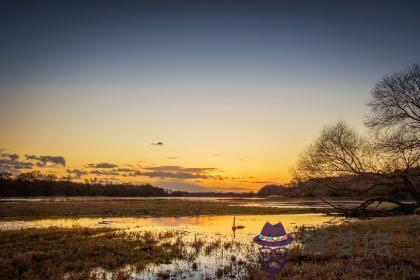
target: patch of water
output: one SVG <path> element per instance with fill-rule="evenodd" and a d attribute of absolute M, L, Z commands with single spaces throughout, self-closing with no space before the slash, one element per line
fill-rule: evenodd
<path fill-rule="evenodd" d="M 181 217 L 135 218 L 130 217 L 104 218 L 45 219 L 26 221 L 0 221 L 0 230 L 28 228 L 67 227 L 113 228 L 127 232 L 151 231 L 155 232 L 174 231 L 178 232 L 177 236 L 181 235 L 183 241 L 187 244 L 185 250 L 186 254 L 194 257 L 181 260 L 173 260 L 169 263 L 163 264 L 151 264 L 139 271 L 129 265 L 125 269 L 132 279 L 200 279 L 213 278 L 217 275 L 227 279 L 235 278 L 240 279 L 246 278 L 246 263 L 255 262 L 258 246 L 252 242 L 253 238 L 260 233 L 263 226 L 267 221 L 273 224 L 281 222 L 288 233 L 294 232 L 298 226 L 317 227 L 325 225 L 342 223 L 344 219 L 340 217 L 333 217 L 320 214 L 286 214 L 282 215 L 241 215 L 235 217 L 235 230 L 233 230 L 233 216 L 203 216 Z M 112 272 L 98 268 L 94 272 L 112 279 Z M 205 243 L 199 251 L 191 245 L 196 240 L 201 240 Z"/>

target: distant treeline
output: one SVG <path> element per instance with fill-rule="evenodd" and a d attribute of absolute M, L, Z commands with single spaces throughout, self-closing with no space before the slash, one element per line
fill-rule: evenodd
<path fill-rule="evenodd" d="M 253 192 L 238 193 L 230 192 L 196 192 L 176 191 L 171 191 L 167 193 L 167 196 L 180 197 L 254 197 L 257 195 Z"/>
<path fill-rule="evenodd" d="M 285 197 L 319 198 L 328 197 L 347 198 L 364 199 L 367 197 L 391 197 L 396 199 L 409 200 L 413 199 L 411 195 L 400 184 L 388 183 L 388 188 L 371 188 L 367 190 L 368 186 L 366 182 L 369 177 L 362 177 L 354 175 L 346 176 L 310 179 L 302 182 L 293 182 L 293 181 L 286 186 L 278 185 L 267 185 L 260 189 L 256 195 L 260 197 L 276 196 Z M 411 180 L 416 187 L 420 187 L 420 168 L 414 168 L 410 171 L 417 176 Z"/>
<path fill-rule="evenodd" d="M 327 178 L 320 180 L 310 180 L 296 184 L 289 184 L 288 186 L 274 185 L 267 185 L 261 188 L 257 193 L 249 192 L 238 193 L 230 192 L 197 192 L 173 191 L 148 184 L 137 185 L 133 184 L 119 184 L 108 182 L 101 182 L 94 179 L 88 180 L 84 183 L 78 182 L 73 182 L 69 177 L 57 178 L 56 176 L 43 174 L 37 171 L 22 173 L 14 177 L 9 173 L 0 173 L 0 197 L 19 197 L 42 196 L 106 196 L 115 197 L 119 196 L 124 197 L 185 197 L 266 197 L 274 195 L 285 197 L 308 197 L 312 198 L 323 197 L 357 197 L 361 198 L 365 195 L 357 192 L 358 189 L 362 190 L 363 185 L 356 184 L 345 189 L 338 190 L 327 186 L 327 182 L 330 185 L 338 185 L 339 178 Z M 381 190 L 372 194 L 380 196 L 389 194 Z M 391 194 L 395 198 L 397 194 Z"/>
<path fill-rule="evenodd" d="M 19 197 L 42 196 L 95 196 L 128 197 L 161 197 L 165 196 L 186 197 L 229 197 L 236 196 L 241 197 L 254 195 L 251 193 L 216 193 L 212 192 L 198 193 L 193 193 L 181 191 L 173 191 L 147 184 L 136 185 L 132 184 L 112 183 L 100 182 L 96 180 L 91 180 L 84 183 L 78 182 L 72 182 L 68 177 L 58 178 L 56 176 L 43 174 L 37 171 L 22 173 L 14 177 L 9 173 L 0 173 L 0 197 Z"/>
<path fill-rule="evenodd" d="M 363 189 L 363 186 L 359 184 L 349 186 L 345 189 L 339 189 L 328 187 L 328 185 L 339 185 L 338 181 L 346 178 L 327 178 L 319 180 L 310 180 L 285 186 L 279 185 L 267 185 L 261 188 L 257 193 L 249 192 L 238 193 L 228 192 L 197 192 L 175 191 L 153 186 L 149 184 L 144 184 L 138 185 L 126 183 L 120 183 L 102 182 L 95 179 L 87 180 L 83 183 L 79 182 L 73 182 L 69 177 L 57 178 L 56 176 L 43 174 L 38 171 L 33 171 L 13 176 L 9 173 L 0 173 L 0 197 L 20 197 L 43 196 L 99 196 L 122 197 L 228 197 L 266 197 L 275 195 L 282 197 L 306 197 L 310 198 L 329 197 L 346 197 L 363 198 L 366 194 L 357 191 Z M 369 193 L 371 195 L 390 195 L 410 199 L 406 194 L 399 191 L 395 193 L 387 193 L 380 189 L 375 192 Z M 416 184 L 420 184 L 420 182 L 415 181 Z M 397 191 L 400 187 L 396 186 Z"/>
<path fill-rule="evenodd" d="M 7 173 L 0 173 L 0 196 L 5 197 L 47 196 L 133 196 L 164 196 L 166 191 L 162 188 L 154 187 L 148 184 L 139 185 L 123 184 L 106 184 L 93 181 L 89 183 L 84 183 L 72 182 L 65 178 L 58 179 L 53 175 L 45 175 L 39 172 L 30 172 L 26 173 L 22 173 L 14 177 Z"/>
<path fill-rule="evenodd" d="M 327 187 L 312 180 L 299 184 L 292 184 L 288 186 L 274 185 L 268 185 L 263 187 L 256 193 L 251 192 L 245 193 L 221 192 L 197 192 L 173 191 L 148 184 L 134 185 L 136 184 L 103 182 L 94 179 L 86 180 L 85 183 L 72 181 L 69 177 L 57 178 L 56 176 L 44 174 L 38 171 L 22 173 L 14 177 L 9 173 L 0 173 L 0 197 L 63 196 L 98 196 L 121 197 L 222 197 L 265 197 L 275 195 L 286 197 L 322 197 L 326 196 L 347 197 L 354 197 L 355 193 L 345 190 L 338 191 Z M 333 177 L 327 180 L 334 180 Z"/>

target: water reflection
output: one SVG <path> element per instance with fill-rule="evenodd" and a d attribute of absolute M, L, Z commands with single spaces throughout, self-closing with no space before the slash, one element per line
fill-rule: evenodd
<path fill-rule="evenodd" d="M 10 229 L 54 227 L 68 227 L 113 228 L 127 232 L 150 231 L 175 231 L 187 244 L 185 249 L 187 254 L 194 258 L 181 259 L 175 259 L 168 263 L 156 264 L 151 264 L 139 271 L 132 267 L 128 266 L 124 269 L 129 272 L 132 279 L 207 279 L 211 279 L 220 274 L 227 278 L 247 279 L 245 263 L 257 263 L 258 249 L 252 241 L 253 237 L 260 233 L 262 226 L 268 221 L 273 224 L 281 221 L 287 232 L 293 232 L 297 226 L 316 227 L 328 224 L 343 222 L 343 218 L 327 216 L 322 214 L 285 214 L 283 215 L 242 215 L 233 217 L 228 215 L 220 216 L 167 217 L 151 218 L 133 218 L 129 217 L 109 218 L 84 218 L 62 219 L 44 219 L 28 221 L 0 221 L 0 230 Z M 105 274 L 112 280 L 113 272 L 98 268 L 91 273 Z M 204 241 L 201 249 L 197 251 L 197 247 L 191 244 L 198 239 Z"/>
<path fill-rule="evenodd" d="M 172 230 L 183 231 L 191 235 L 206 236 L 210 238 L 218 237 L 229 238 L 235 238 L 238 240 L 248 239 L 258 233 L 264 223 L 268 221 L 272 223 L 282 222 L 288 232 L 293 231 L 295 227 L 300 225 L 313 226 L 318 226 L 329 223 L 339 223 L 343 219 L 320 214 L 286 214 L 282 215 L 247 215 L 235 216 L 235 224 L 232 226 L 234 217 L 229 215 L 219 216 L 168 217 L 148 218 L 116 217 L 117 218 L 76 218 L 54 219 L 45 219 L 26 221 L 0 221 L 0 229 L 15 229 L 37 227 L 35 228 L 50 227 L 87 227 L 96 228 L 105 227 L 114 228 L 126 231 L 165 230 Z"/>

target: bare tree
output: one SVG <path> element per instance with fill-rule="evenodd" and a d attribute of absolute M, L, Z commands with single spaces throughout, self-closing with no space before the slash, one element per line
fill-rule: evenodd
<path fill-rule="evenodd" d="M 370 143 L 365 139 L 360 136 L 350 127 L 344 121 L 340 121 L 333 125 L 324 127 L 318 139 L 313 143 L 309 147 L 305 152 L 300 155 L 297 163 L 297 167 L 295 172 L 305 179 L 314 178 L 334 177 L 350 175 L 362 175 L 368 172 L 376 172 L 376 165 L 372 158 L 372 151 Z"/>
<path fill-rule="evenodd" d="M 393 158 L 394 162 L 399 170 L 398 175 L 403 181 L 405 186 L 415 200 L 420 204 L 420 192 L 413 181 L 414 174 L 411 172 L 414 167 L 418 166 L 420 158 L 420 64 L 414 64 L 405 70 L 385 77 L 375 85 L 372 91 L 372 99 L 368 105 L 371 110 L 371 114 L 366 121 L 366 125 L 374 131 L 376 135 L 376 148 Z"/>
<path fill-rule="evenodd" d="M 371 113 L 366 122 L 367 126 L 378 131 L 384 130 L 393 131 L 402 131 L 417 134 L 420 132 L 420 64 L 413 64 L 404 71 L 385 77 L 375 85 L 372 91 L 372 99 L 368 105 L 371 109 Z M 418 145 L 420 141 L 420 138 L 417 138 Z"/>
<path fill-rule="evenodd" d="M 371 115 L 366 119 L 366 124 L 372 131 L 372 137 L 363 137 L 357 134 L 353 129 L 343 122 L 339 122 L 323 129 L 319 138 L 303 153 L 299 157 L 296 167 L 297 180 L 319 179 L 320 182 L 332 182 L 324 179 L 330 177 L 338 178 L 330 188 L 338 188 L 343 187 L 349 190 L 348 186 L 357 184 L 364 187 L 354 190 L 365 194 L 374 189 L 382 188 L 384 194 L 388 194 L 405 191 L 417 202 L 413 204 L 404 203 L 389 195 L 369 198 L 356 209 L 345 209 L 331 205 L 344 212 L 356 215 L 362 213 L 371 204 L 376 202 L 381 203 L 385 201 L 391 202 L 397 205 L 390 213 L 392 214 L 412 212 L 415 208 L 420 207 L 420 193 L 416 180 L 420 156 L 420 66 L 416 64 L 402 72 L 387 76 L 377 83 L 372 91 L 372 99 L 368 105 L 371 109 Z"/>

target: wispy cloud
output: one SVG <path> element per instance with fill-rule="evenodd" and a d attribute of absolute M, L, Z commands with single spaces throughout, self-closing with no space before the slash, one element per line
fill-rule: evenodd
<path fill-rule="evenodd" d="M 3 172 L 8 172 L 13 174 L 17 174 L 23 170 L 29 170 L 33 169 L 35 165 L 38 167 L 43 167 L 59 165 L 64 167 L 66 164 L 64 157 L 60 156 L 55 156 L 43 155 L 39 156 L 35 155 L 25 155 L 24 159 L 20 159 L 20 155 L 13 153 L 6 153 L 3 149 L 0 153 L 0 170 Z"/>
<path fill-rule="evenodd" d="M 166 179 L 180 179 L 184 180 L 197 179 L 214 179 L 218 180 L 223 179 L 218 175 L 213 175 L 209 173 L 216 171 L 216 168 L 191 167 L 173 166 L 156 166 L 144 167 L 140 169 L 130 168 L 113 168 L 118 166 L 117 165 L 108 163 L 101 163 L 97 164 L 88 164 L 86 170 L 68 170 L 69 173 L 73 173 L 77 176 L 91 175 L 102 176 L 111 176 L 134 177 L 142 177 Z"/>
<path fill-rule="evenodd" d="M 64 157 L 60 156 L 55 156 L 43 155 L 39 156 L 33 155 L 27 155 L 26 153 L 25 157 L 27 160 L 36 161 L 37 166 L 42 167 L 44 167 L 48 165 L 49 163 L 55 165 L 60 165 L 65 166 L 66 164 Z"/>
<path fill-rule="evenodd" d="M 15 154 L 5 153 L 0 154 L 5 158 L 7 158 L 12 161 L 15 161 L 19 159 L 19 155 Z"/>
<path fill-rule="evenodd" d="M 104 176 L 115 176 L 120 175 L 120 172 L 119 172 L 115 170 L 90 170 L 89 173 L 90 174 Z"/>
<path fill-rule="evenodd" d="M 210 168 L 192 167 L 172 166 L 153 166 L 151 167 L 145 167 L 144 169 L 156 171 L 171 172 L 179 172 L 198 173 L 206 173 L 218 170 L 215 168 Z"/>
<path fill-rule="evenodd" d="M 163 146 L 164 144 L 164 143 L 159 141 L 157 142 L 152 142 L 151 145 L 154 146 Z"/>
<path fill-rule="evenodd" d="M 0 153 L 0 171 L 3 172 L 8 172 L 14 174 L 18 173 L 22 170 L 27 169 L 32 169 L 33 165 L 33 163 L 28 161 L 22 161 L 18 159 L 20 158 L 18 154 L 4 153 L 2 150 Z"/>
<path fill-rule="evenodd" d="M 153 171 L 151 172 L 143 172 L 140 176 L 145 176 L 153 178 L 155 177 L 160 178 L 164 178 L 183 179 L 195 179 L 199 178 L 203 179 L 207 179 L 209 177 L 206 175 L 197 173 L 181 172 L 165 172 L 157 171 Z"/>
<path fill-rule="evenodd" d="M 66 172 L 71 175 L 72 178 L 75 179 L 79 179 L 83 176 L 88 174 L 88 172 L 84 170 L 76 169 L 66 169 Z"/>
<path fill-rule="evenodd" d="M 117 170 L 115 171 L 122 172 L 133 172 L 137 170 L 130 168 L 119 168 L 114 170 Z"/>
<path fill-rule="evenodd" d="M 85 178 L 96 177 L 100 180 L 125 180 L 122 178 L 142 178 L 160 182 L 171 182 L 172 185 L 176 183 L 198 190 L 198 186 L 193 183 L 200 183 L 209 180 L 223 180 L 227 179 L 232 180 L 233 178 L 219 175 L 223 171 L 213 167 L 188 167 L 176 165 L 161 165 L 157 166 L 149 165 L 143 166 L 136 164 L 126 164 L 120 165 L 108 162 L 100 162 L 98 163 L 89 163 L 80 168 L 68 168 L 64 170 L 67 175 L 72 178 L 78 180 Z M 66 164 L 64 157 L 58 156 L 51 156 L 26 154 L 21 161 L 18 154 L 4 152 L 0 150 L 0 171 L 9 172 L 13 174 L 17 174 L 21 172 L 20 170 L 32 170 L 38 168 L 43 168 L 52 167 L 56 165 L 65 166 Z"/>
<path fill-rule="evenodd" d="M 153 178 L 162 178 L 183 179 L 208 179 L 212 177 L 209 173 L 213 172 L 218 170 L 216 168 L 208 167 L 193 167 L 171 166 L 150 166 L 143 169 L 147 171 L 142 172 L 141 176 L 145 176 Z"/>
<path fill-rule="evenodd" d="M 92 168 L 102 168 L 106 169 L 110 168 L 114 168 L 118 167 L 118 165 L 110 163 L 97 163 L 95 164 L 91 163 L 93 164 L 88 164 L 87 167 Z"/>

